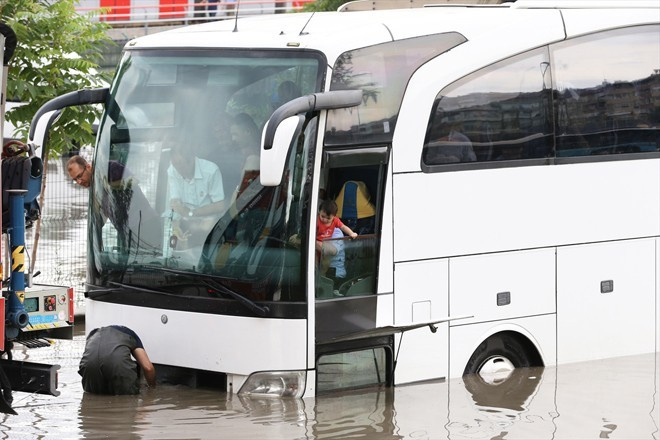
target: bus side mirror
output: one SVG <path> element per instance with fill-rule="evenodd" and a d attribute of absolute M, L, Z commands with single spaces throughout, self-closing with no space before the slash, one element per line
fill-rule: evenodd
<path fill-rule="evenodd" d="M 275 129 L 272 146 L 270 149 L 261 148 L 260 159 L 260 181 L 263 186 L 276 186 L 280 185 L 284 171 L 285 163 L 290 149 L 292 145 L 298 138 L 301 132 L 305 119 L 305 115 L 295 115 L 282 120 Z M 265 137 L 265 128 L 263 135 Z"/>
<path fill-rule="evenodd" d="M 305 118 L 304 114 L 322 110 L 354 107 L 362 103 L 362 90 L 337 90 L 298 97 L 284 104 L 275 110 L 265 125 L 262 136 L 261 143 L 260 164 L 261 162 L 260 179 L 262 186 L 277 186 L 281 183 L 285 163 L 291 144 L 299 135 Z"/>

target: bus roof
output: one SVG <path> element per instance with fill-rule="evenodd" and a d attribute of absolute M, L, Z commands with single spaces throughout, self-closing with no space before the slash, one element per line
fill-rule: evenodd
<path fill-rule="evenodd" d="M 346 12 L 376 10 L 393 9 L 468 6 L 481 7 L 497 5 L 516 8 L 559 8 L 563 9 L 624 8 L 640 8 L 657 7 L 655 0 L 532 0 L 411 0 L 404 1 L 398 0 L 354 0 L 344 4 L 337 10 Z"/>
<path fill-rule="evenodd" d="M 409 9 L 348 12 L 328 12 L 285 14 L 243 17 L 233 20 L 224 20 L 178 28 L 173 30 L 141 37 L 128 43 L 126 49 L 152 48 L 281 48 L 315 49 L 324 53 L 331 64 L 339 54 L 346 51 L 375 44 L 419 36 L 457 31 L 470 41 L 484 37 L 491 41 L 496 34 L 498 43 L 524 42 L 529 48 L 555 40 L 562 21 L 570 22 L 571 12 L 576 13 L 574 28 L 561 32 L 562 37 L 618 26 L 658 22 L 658 1 L 638 1 L 559 1 L 529 0 L 519 2 L 477 7 L 470 5 Z M 623 3 L 637 8 L 618 9 L 614 15 L 606 9 L 621 8 Z M 560 11 L 554 8 L 571 5 L 571 10 Z M 589 4 L 592 9 L 584 10 L 584 4 Z M 640 7 L 654 9 L 653 13 Z M 575 7 L 581 4 L 583 9 Z"/>

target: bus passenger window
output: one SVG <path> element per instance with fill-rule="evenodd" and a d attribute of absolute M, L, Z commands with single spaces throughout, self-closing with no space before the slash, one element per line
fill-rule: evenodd
<path fill-rule="evenodd" d="M 422 156 L 422 163 L 424 167 L 459 163 L 503 161 L 544 158 L 552 155 L 553 146 L 549 67 L 547 49 L 539 49 L 501 62 L 478 71 L 445 88 L 437 95 L 428 125 Z"/>
<path fill-rule="evenodd" d="M 660 150 L 660 113 L 653 95 L 660 86 L 660 54 L 657 50 L 659 26 L 646 26 L 604 32 L 559 43 L 551 47 L 551 54 L 554 65 L 555 88 L 557 120 L 557 156 L 564 157 L 653 152 Z"/>

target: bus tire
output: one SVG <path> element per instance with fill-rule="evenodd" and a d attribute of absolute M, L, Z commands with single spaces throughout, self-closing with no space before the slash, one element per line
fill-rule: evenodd
<path fill-rule="evenodd" d="M 520 337 L 511 332 L 502 332 L 491 336 L 482 342 L 472 355 L 465 368 L 463 375 L 480 373 L 491 365 L 500 364 L 510 366 L 514 368 L 526 367 L 539 365 L 540 359 L 536 356 L 530 356 L 530 350 L 521 342 Z"/>

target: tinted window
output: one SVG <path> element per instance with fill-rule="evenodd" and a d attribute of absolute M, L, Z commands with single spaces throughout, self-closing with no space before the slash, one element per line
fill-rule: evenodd
<path fill-rule="evenodd" d="M 325 145 L 339 145 L 369 142 L 389 142 L 392 138 L 401 101 L 409 79 L 416 69 L 434 57 L 464 42 L 466 38 L 456 33 L 446 33 L 394 41 L 346 52 L 339 56 L 333 67 L 330 90 L 362 89 L 364 93 L 363 103 L 356 108 L 333 110 L 328 112 L 325 140 Z"/>
<path fill-rule="evenodd" d="M 423 164 L 429 166 L 455 163 L 501 161 L 542 158 L 552 155 L 552 121 L 550 111 L 550 76 L 547 50 L 537 50 L 495 64 L 472 74 L 447 87 L 437 95 L 428 127 L 422 158 Z"/>
<path fill-rule="evenodd" d="M 556 44 L 551 49 L 555 80 L 557 121 L 557 156 L 583 156 L 607 154 L 654 152 L 660 150 L 660 28 L 656 25 L 601 33 Z"/>
<path fill-rule="evenodd" d="M 172 295 L 159 296 L 135 292 L 129 300 L 156 307 L 234 314 L 255 314 L 249 307 L 237 306 L 236 298 L 287 303 L 281 307 L 269 306 L 272 313 L 299 313 L 301 307 L 287 305 L 305 301 L 306 260 L 302 250 L 288 245 L 288 238 L 295 234 L 306 240 L 307 197 L 317 126 L 315 118 L 309 122 L 287 158 L 281 186 L 263 188 L 258 177 L 261 169 L 259 150 L 261 127 L 278 104 L 299 94 L 322 90 L 323 57 L 312 51 L 174 50 L 126 51 L 114 82 L 108 105 L 100 126 L 95 156 L 90 212 L 90 284 L 105 287 L 120 279 L 129 266 L 133 276 L 120 282 L 139 287 L 150 287 Z M 113 293 L 103 296 L 107 300 L 115 300 Z M 185 301 L 193 295 L 197 301 Z"/>

